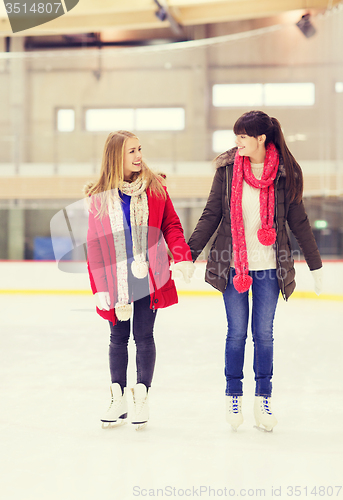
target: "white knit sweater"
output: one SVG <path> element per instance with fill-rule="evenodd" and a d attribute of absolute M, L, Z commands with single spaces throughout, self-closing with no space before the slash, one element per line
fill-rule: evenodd
<path fill-rule="evenodd" d="M 243 180 L 243 189 L 242 200 L 243 218 L 247 251 L 248 256 L 249 270 L 259 270 L 276 269 L 276 258 L 275 245 L 265 246 L 260 243 L 257 237 L 257 231 L 261 228 L 260 211 L 260 189 L 252 187 Z M 261 164 L 251 164 L 252 172 L 257 179 L 261 179 L 263 171 L 263 163 Z M 231 267 L 234 267 L 234 262 L 232 257 L 231 263 Z"/>

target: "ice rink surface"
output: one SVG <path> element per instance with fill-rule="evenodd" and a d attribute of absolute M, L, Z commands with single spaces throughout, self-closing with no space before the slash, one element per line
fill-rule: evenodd
<path fill-rule="evenodd" d="M 264 433 L 254 429 L 253 408 L 254 387 L 252 367 L 252 345 L 250 332 L 246 350 L 243 408 L 244 423 L 235 434 L 225 421 L 224 344 L 226 332 L 226 320 L 221 296 L 180 297 L 179 304 L 158 312 L 155 330 L 157 361 L 153 384 L 150 393 L 151 418 L 147 428 L 138 432 L 129 424 L 116 429 L 101 429 L 99 418 L 109 405 L 108 324 L 95 314 L 92 296 L 72 295 L 13 295 L 1 295 L 1 417 L 1 470 L 0 497 L 5 500 L 123 500 L 136 498 L 189 497 L 200 498 L 239 497 L 288 498 L 294 496 L 314 498 L 343 498 L 343 491 L 335 487 L 342 485 L 343 422 L 342 303 L 321 300 L 291 299 L 286 303 L 280 299 L 275 322 L 275 348 L 273 408 L 279 422 L 273 433 Z M 135 383 L 134 345 L 130 343 L 129 387 Z"/>

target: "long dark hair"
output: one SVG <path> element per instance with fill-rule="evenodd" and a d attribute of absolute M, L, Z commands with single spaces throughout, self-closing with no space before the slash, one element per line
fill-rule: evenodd
<path fill-rule="evenodd" d="M 303 188 L 303 177 L 301 168 L 288 148 L 279 122 L 276 118 L 270 117 L 265 113 L 261 111 L 250 111 L 242 115 L 236 122 L 233 128 L 235 135 L 245 134 L 256 138 L 261 135 L 266 135 L 265 147 L 267 147 L 270 142 L 274 143 L 283 159 L 286 173 L 286 188 L 292 201 L 300 202 L 302 198 Z"/>

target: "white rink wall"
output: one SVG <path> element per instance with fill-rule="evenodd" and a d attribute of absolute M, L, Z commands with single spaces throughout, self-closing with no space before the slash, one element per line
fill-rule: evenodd
<path fill-rule="evenodd" d="M 87 272 L 77 273 L 68 273 L 59 270 L 55 262 L 8 261 L 0 261 L 0 293 L 12 293 L 16 292 L 31 293 L 43 292 L 50 293 L 86 293 L 90 291 L 89 281 Z M 343 261 L 324 261 L 323 267 L 324 279 L 324 285 L 323 294 L 319 297 L 323 298 L 343 300 Z M 204 282 L 205 262 L 197 262 L 195 274 L 190 284 L 186 284 L 181 280 L 177 279 L 176 284 L 179 291 L 183 293 L 211 293 L 216 292 L 211 286 Z M 315 297 L 313 290 L 313 280 L 310 272 L 305 262 L 297 262 L 296 267 L 296 280 L 297 284 L 295 296 Z M 79 263 L 79 270 L 86 270 L 85 264 Z"/>

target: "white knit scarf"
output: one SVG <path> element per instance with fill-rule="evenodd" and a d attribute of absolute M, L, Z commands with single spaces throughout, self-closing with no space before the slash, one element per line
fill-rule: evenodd
<path fill-rule="evenodd" d="M 133 254 L 134 260 L 131 265 L 132 274 L 137 278 L 142 279 L 148 275 L 148 263 L 146 262 L 147 244 L 148 216 L 149 216 L 148 201 L 146 191 L 146 182 L 139 177 L 132 183 L 124 182 L 121 191 L 126 195 L 131 196 L 130 209 L 130 218 Z M 115 248 L 116 257 L 117 285 L 118 301 L 115 306 L 116 315 L 119 320 L 127 320 L 131 315 L 132 309 L 129 300 L 127 258 L 124 225 L 124 216 L 121 201 L 119 196 L 118 189 L 114 189 L 114 196 L 108 206 L 108 210 Z"/>

